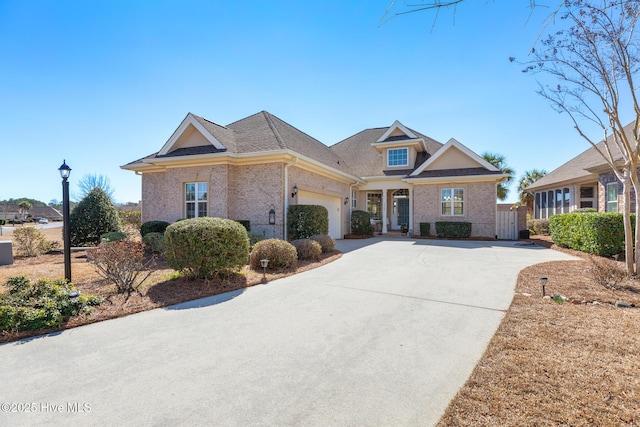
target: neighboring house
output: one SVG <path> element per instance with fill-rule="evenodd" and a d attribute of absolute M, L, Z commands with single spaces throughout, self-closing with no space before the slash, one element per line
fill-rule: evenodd
<path fill-rule="evenodd" d="M 349 233 L 351 211 L 356 209 L 369 211 L 382 233 L 400 229 L 404 225 L 415 234 L 419 234 L 418 222 L 429 222 L 433 231 L 435 221 L 471 221 L 473 237 L 494 237 L 496 233 L 496 185 L 507 176 L 456 140 L 452 139 L 444 145 L 397 122 L 388 127 L 365 130 L 329 147 L 267 112 L 263 111 L 225 126 L 221 126 L 201 117 L 189 113 L 163 147 L 156 153 L 122 166 L 142 175 L 142 221 L 161 220 L 172 222 L 182 218 L 212 216 L 251 221 L 251 229 L 271 237 L 286 238 L 287 208 L 293 204 L 315 204 L 325 206 L 329 213 L 329 234 L 337 239 Z M 275 211 L 275 224 L 269 224 L 270 211 Z"/>
<path fill-rule="evenodd" d="M 534 219 L 548 218 L 554 214 L 567 213 L 582 208 L 592 208 L 602 212 L 620 212 L 624 209 L 621 182 L 617 180 L 615 174 L 600 153 L 593 146 L 546 175 L 528 187 L 527 190 L 534 194 Z M 612 151 L 613 158 L 617 163 L 621 161 L 621 155 L 615 144 L 609 139 L 608 145 Z M 600 150 L 605 151 L 605 141 L 600 141 L 597 145 Z M 635 210 L 633 189 L 631 210 Z M 631 124 L 624 128 L 625 132 L 631 132 Z"/>
<path fill-rule="evenodd" d="M 57 210 L 49 206 L 35 206 L 28 210 L 28 215 L 34 218 L 45 218 L 54 221 L 62 220 L 62 214 Z M 0 218 L 5 219 L 20 219 L 22 216 L 20 209 L 17 204 L 0 204 Z"/>

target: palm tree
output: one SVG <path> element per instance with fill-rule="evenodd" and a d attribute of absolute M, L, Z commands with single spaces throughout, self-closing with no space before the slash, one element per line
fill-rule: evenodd
<path fill-rule="evenodd" d="M 498 184 L 497 189 L 497 198 L 502 201 L 506 200 L 509 192 L 508 188 L 514 179 L 515 171 L 511 167 L 506 164 L 506 157 L 502 155 L 497 153 L 486 152 L 481 155 L 485 160 L 500 170 L 508 176 L 505 180 Z"/>
<path fill-rule="evenodd" d="M 29 201 L 23 200 L 18 204 L 18 208 L 20 209 L 21 216 L 21 220 L 24 221 L 28 212 L 32 207 L 32 205 Z"/>
<path fill-rule="evenodd" d="M 547 174 L 547 171 L 543 169 L 540 170 L 536 169 L 531 169 L 533 170 L 526 171 L 520 179 L 518 184 L 519 200 L 521 204 L 527 206 L 527 212 L 533 212 L 534 198 L 534 194 L 526 190 L 527 187 L 535 182 Z"/>

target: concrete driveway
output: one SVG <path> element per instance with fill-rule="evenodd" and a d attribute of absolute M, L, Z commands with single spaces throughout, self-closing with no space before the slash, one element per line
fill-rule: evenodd
<path fill-rule="evenodd" d="M 547 261 L 572 259 L 568 255 L 536 246 L 516 246 L 514 242 L 489 242 L 372 239 L 338 242 L 345 255 L 334 263 L 299 275 L 233 293 L 69 330 L 58 334 L 0 346 L 0 425 L 430 425 L 436 423 L 452 397 L 467 379 L 495 331 L 511 301 L 518 271 L 529 265 Z"/>

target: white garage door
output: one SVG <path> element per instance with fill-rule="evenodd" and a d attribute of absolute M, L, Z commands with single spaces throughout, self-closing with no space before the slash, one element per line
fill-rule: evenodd
<path fill-rule="evenodd" d="M 311 205 L 318 205 L 323 206 L 328 210 L 329 228 L 329 235 L 335 239 L 342 239 L 341 230 L 341 198 L 305 191 L 298 191 L 298 204 Z"/>

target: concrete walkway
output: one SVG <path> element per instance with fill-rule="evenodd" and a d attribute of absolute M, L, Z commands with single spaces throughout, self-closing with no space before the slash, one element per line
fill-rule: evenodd
<path fill-rule="evenodd" d="M 448 403 L 470 375 L 509 306 L 518 272 L 528 265 L 547 261 L 572 259 L 568 255 L 535 246 L 516 246 L 514 242 L 471 242 L 375 238 L 361 241 L 341 241 L 338 247 L 346 253 L 336 262 L 295 276 L 245 290 L 65 331 L 54 335 L 0 346 L 0 425 L 353 425 L 431 425 L 437 422 Z"/>

